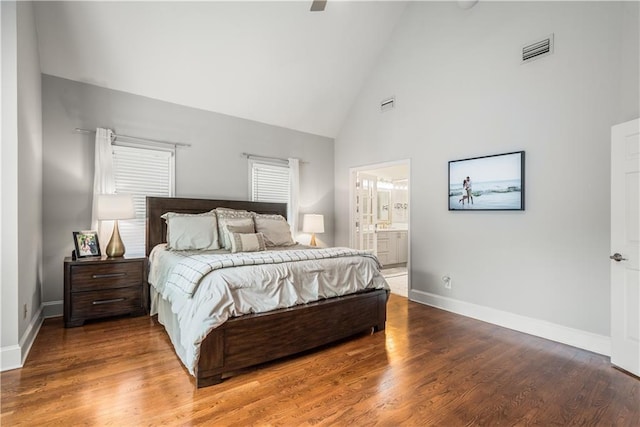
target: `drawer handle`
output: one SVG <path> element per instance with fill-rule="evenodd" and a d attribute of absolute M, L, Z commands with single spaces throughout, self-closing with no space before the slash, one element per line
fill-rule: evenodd
<path fill-rule="evenodd" d="M 95 279 L 108 278 L 119 277 L 123 277 L 127 275 L 127 273 L 109 273 L 105 274 L 96 274 L 92 275 L 92 278 Z"/>
<path fill-rule="evenodd" d="M 101 300 L 93 301 L 92 303 L 93 305 L 97 305 L 106 304 L 124 301 L 127 298 L 116 298 L 114 299 Z"/>

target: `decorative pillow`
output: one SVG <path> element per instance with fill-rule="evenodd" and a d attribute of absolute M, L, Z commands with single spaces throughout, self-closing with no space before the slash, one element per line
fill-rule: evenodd
<path fill-rule="evenodd" d="M 214 211 L 198 214 L 186 214 L 170 212 L 166 213 L 161 216 L 167 222 L 167 248 L 170 250 L 199 250 L 220 249 L 219 242 L 217 224 L 217 219 Z"/>
<path fill-rule="evenodd" d="M 249 252 L 262 251 L 266 250 L 266 247 L 264 237 L 262 233 L 240 233 L 230 232 L 229 234 L 232 246 L 231 245 L 231 249 L 232 253 L 243 252 Z"/>
<path fill-rule="evenodd" d="M 280 215 L 266 214 L 255 214 L 254 218 L 256 231 L 264 234 L 265 242 L 267 247 L 278 246 L 290 246 L 296 243 L 292 237 L 289 225 L 284 217 Z"/>
<path fill-rule="evenodd" d="M 225 226 L 225 232 L 229 233 L 252 234 L 256 232 L 254 225 L 254 223 L 245 218 L 240 219 L 230 219 Z"/>
<path fill-rule="evenodd" d="M 228 250 L 231 249 L 231 244 L 226 227 L 227 224 L 237 226 L 244 226 L 250 224 L 251 226 L 251 233 L 255 232 L 255 229 L 253 217 L 254 213 L 246 211 L 234 210 L 223 208 L 217 208 L 215 210 L 218 222 L 218 232 L 220 236 L 220 242 L 221 246 Z"/>

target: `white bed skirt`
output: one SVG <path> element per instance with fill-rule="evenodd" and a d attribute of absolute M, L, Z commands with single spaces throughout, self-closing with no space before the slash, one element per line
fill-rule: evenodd
<path fill-rule="evenodd" d="M 157 314 L 158 322 L 164 326 L 178 356 L 185 367 L 189 370 L 185 361 L 186 350 L 182 346 L 180 343 L 180 331 L 178 319 L 176 314 L 172 312 L 170 302 L 162 298 L 153 286 L 149 286 L 151 304 L 150 315 L 152 316 Z"/>

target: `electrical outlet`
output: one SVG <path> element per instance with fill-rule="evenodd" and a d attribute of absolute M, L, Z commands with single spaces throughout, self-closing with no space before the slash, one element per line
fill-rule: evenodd
<path fill-rule="evenodd" d="M 452 280 L 450 276 L 446 276 L 446 275 L 442 277 L 442 280 L 445 288 L 450 289 L 451 289 L 452 286 L 451 285 Z"/>
<path fill-rule="evenodd" d="M 27 317 L 28 310 L 27 305 L 28 304 L 24 304 L 23 307 L 23 319 L 26 319 Z"/>

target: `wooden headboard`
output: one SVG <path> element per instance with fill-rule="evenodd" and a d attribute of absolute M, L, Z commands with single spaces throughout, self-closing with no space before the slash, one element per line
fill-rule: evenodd
<path fill-rule="evenodd" d="M 166 242 L 166 223 L 160 216 L 167 212 L 186 213 L 201 213 L 210 211 L 218 207 L 252 211 L 257 213 L 274 214 L 279 214 L 287 218 L 287 203 L 275 203 L 240 201 L 199 199 L 183 198 L 151 197 L 146 197 L 146 255 L 148 256 L 153 248 L 158 244 Z"/>

